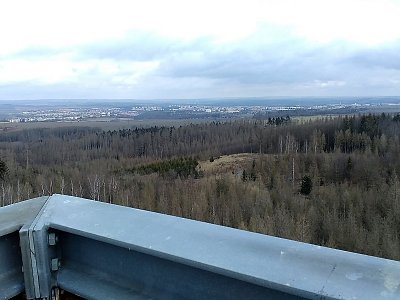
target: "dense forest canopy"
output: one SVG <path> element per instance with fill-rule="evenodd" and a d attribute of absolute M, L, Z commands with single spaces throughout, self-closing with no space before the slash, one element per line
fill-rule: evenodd
<path fill-rule="evenodd" d="M 215 122 L 177 126 L 159 126 L 108 131 L 97 128 L 68 127 L 20 130 L 0 133 L 0 206 L 36 196 L 57 193 L 67 194 L 170 214 L 327 246 L 400 260 L 400 115 L 380 114 L 337 117 L 300 122 L 296 122 L 286 117 Z"/>

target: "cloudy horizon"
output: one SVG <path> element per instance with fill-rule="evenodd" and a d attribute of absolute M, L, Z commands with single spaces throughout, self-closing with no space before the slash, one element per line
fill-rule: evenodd
<path fill-rule="evenodd" d="M 293 1 L 286 0 L 276 1 L 156 1 L 75 1 L 14 1 L 0 4 L 0 35 L 2 39 L 0 50 L 0 100 L 89 98 L 96 99 L 173 99 L 299 96 L 400 96 L 400 1 L 393 0 L 319 1 L 315 0 Z"/>

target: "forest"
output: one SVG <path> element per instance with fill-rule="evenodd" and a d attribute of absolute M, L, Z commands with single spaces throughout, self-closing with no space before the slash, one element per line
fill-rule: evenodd
<path fill-rule="evenodd" d="M 73 126 L 65 127 L 25 129 L 0 133 L 0 206 L 43 195 L 66 194 L 178 216 L 271 235 L 370 255 L 400 260 L 400 114 L 370 114 L 333 117 L 296 121 L 288 117 L 245 119 L 184 125 L 143 127 L 109 131 L 98 128 Z"/>

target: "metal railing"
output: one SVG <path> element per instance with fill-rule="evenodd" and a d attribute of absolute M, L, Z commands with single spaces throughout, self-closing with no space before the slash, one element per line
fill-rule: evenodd
<path fill-rule="evenodd" d="M 30 200 L 0 208 L 0 299 L 6 299 L 24 293 L 27 299 L 56 299 L 60 290 L 64 290 L 87 299 L 400 299 L 400 262 L 347 252 L 278 238 L 171 216 L 62 195 L 55 195 Z"/>

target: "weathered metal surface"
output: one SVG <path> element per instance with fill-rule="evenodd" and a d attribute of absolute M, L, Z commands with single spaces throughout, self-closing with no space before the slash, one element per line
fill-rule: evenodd
<path fill-rule="evenodd" d="M 18 231 L 26 224 L 28 224 L 35 218 L 48 197 L 42 197 L 18 203 L 0 208 L 0 299 L 8 299 L 17 295 L 24 291 L 24 279 L 22 257 L 20 246 L 20 240 Z"/>
<path fill-rule="evenodd" d="M 2 236 L 12 232 L 19 231 L 24 224 L 29 224 L 37 215 L 46 201 L 49 197 L 40 197 L 28 200 L 10 205 L 2 207 L 0 207 L 0 236 Z"/>
<path fill-rule="evenodd" d="M 129 250 L 124 252 L 128 256 L 141 254 L 167 262 L 214 274 L 285 294 L 312 299 L 330 298 L 335 299 L 364 299 L 373 298 L 400 299 L 400 262 L 393 261 L 331 249 L 234 229 L 150 212 L 58 195 L 51 197 L 38 224 L 43 223 L 62 232 L 73 233 L 70 237 L 81 236 L 87 239 Z M 109 266 L 115 266 L 117 274 L 130 272 L 128 268 L 118 273 L 118 268 L 124 266 L 117 263 L 119 259 L 124 262 L 124 256 L 116 255 L 115 262 L 112 251 L 103 253 L 102 259 L 113 261 Z M 95 255 L 95 248 L 101 244 L 92 245 L 93 251 L 80 251 L 88 261 Z M 145 266 L 140 276 L 147 276 Z M 154 264 L 150 270 L 158 270 Z M 227 292 L 225 285 L 219 287 Z M 162 289 L 163 281 L 158 288 Z M 200 285 L 198 281 L 192 285 Z"/>
<path fill-rule="evenodd" d="M 0 237 L 0 299 L 8 299 L 17 295 L 24 291 L 24 285 L 22 269 L 21 253 L 19 247 L 19 243 L 18 232 L 14 232 Z"/>
<path fill-rule="evenodd" d="M 296 297 L 244 281 L 184 264 L 161 258 L 140 252 L 71 234 L 60 233 L 61 247 L 63 251 L 62 258 L 62 266 L 58 274 L 57 280 L 60 287 L 89 299 L 221 299 L 301 299 Z"/>
<path fill-rule="evenodd" d="M 28 298 L 38 298 L 51 297 L 52 288 L 57 287 L 88 299 L 326 299 L 400 299 L 400 262 L 346 252 L 190 220 L 67 196 L 53 195 L 47 201 L 35 220 L 28 222 L 20 232 L 22 250 L 30 252 L 23 255 L 25 274 Z"/>
<path fill-rule="evenodd" d="M 39 273 L 43 272 L 42 268 L 38 265 L 40 261 L 43 261 L 43 256 L 39 249 L 47 249 L 47 245 L 43 245 L 43 240 L 35 241 L 34 234 L 34 229 L 44 209 L 48 202 L 49 197 L 47 197 L 36 216 L 31 221 L 26 223 L 20 230 L 20 242 L 22 253 L 22 258 L 24 269 L 24 273 L 25 291 L 27 299 L 43 298 L 43 295 L 49 296 L 49 292 L 44 294 L 43 291 L 44 285 L 40 283 Z M 44 258 L 46 264 L 47 262 L 47 257 Z M 46 281 L 50 280 L 47 276 Z M 43 271 L 47 271 L 46 267 Z M 42 234 L 47 234 L 46 231 Z"/>

